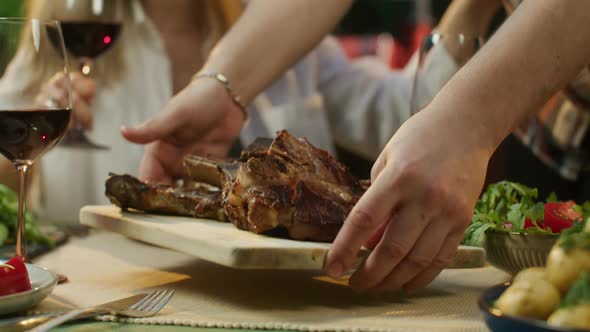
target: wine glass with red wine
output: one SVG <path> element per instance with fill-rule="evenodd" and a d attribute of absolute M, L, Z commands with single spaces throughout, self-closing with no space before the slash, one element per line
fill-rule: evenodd
<path fill-rule="evenodd" d="M 123 3 L 119 0 L 50 0 L 60 9 L 56 12 L 61 24 L 66 49 L 70 56 L 75 59 L 82 74 L 89 76 L 93 71 L 93 66 L 97 58 L 111 48 L 120 34 L 123 16 Z M 86 136 L 80 123 L 76 121 L 74 127 L 68 131 L 60 146 L 66 146 L 91 149 L 109 149 L 108 147 L 91 142 Z M 50 38 L 55 47 L 59 47 L 59 41 L 55 38 Z"/>
<path fill-rule="evenodd" d="M 71 114 L 71 90 L 67 59 L 60 26 L 57 21 L 25 19 L 0 18 L 0 153 L 11 161 L 18 171 L 19 185 L 19 197 L 18 220 L 16 243 L 16 253 L 23 261 L 27 261 L 27 254 L 25 222 L 26 180 L 27 171 L 34 161 L 57 144 L 68 128 Z M 68 84 L 65 98 L 58 104 L 39 104 L 35 97 L 40 92 L 42 83 L 34 79 L 36 73 L 43 72 L 44 68 L 53 72 L 62 71 Z M 56 56 L 49 40 L 49 35 L 62 47 L 56 48 L 60 56 Z"/>

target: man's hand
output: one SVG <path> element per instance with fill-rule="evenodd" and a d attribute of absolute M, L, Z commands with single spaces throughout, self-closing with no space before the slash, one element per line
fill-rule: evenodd
<path fill-rule="evenodd" d="M 140 144 L 147 144 L 144 156 L 140 166 L 140 179 L 168 183 L 186 174 L 182 166 L 182 158 L 187 154 L 209 155 L 215 157 L 225 157 L 234 141 L 238 137 L 245 119 L 244 113 L 232 101 L 223 85 L 213 79 L 204 78 L 194 81 L 169 101 L 163 112 L 139 126 L 134 128 L 123 127 L 120 132 L 129 141 Z"/>
<path fill-rule="evenodd" d="M 326 264 L 327 273 L 336 278 L 350 270 L 356 259 L 359 250 L 369 239 L 375 247 L 365 262 L 350 278 L 351 286 L 357 290 L 373 292 L 403 289 L 408 291 L 428 285 L 453 258 L 472 215 L 472 211 L 484 181 L 490 150 L 476 146 L 474 134 L 439 121 L 433 112 L 426 109 L 406 122 L 392 138 L 374 165 L 371 176 L 372 184 L 353 209 L 334 242 L 328 254 Z M 383 232 L 382 236 L 375 241 L 375 232 Z"/>

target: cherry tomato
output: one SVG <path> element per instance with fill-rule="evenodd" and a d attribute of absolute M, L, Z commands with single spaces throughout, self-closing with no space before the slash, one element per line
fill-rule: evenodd
<path fill-rule="evenodd" d="M 31 286 L 27 270 L 25 265 L 19 257 L 15 257 L 5 263 L 0 265 L 0 296 L 23 292 L 31 289 Z"/>
<path fill-rule="evenodd" d="M 582 220 L 582 215 L 573 209 L 575 205 L 575 202 L 571 201 L 564 202 L 546 203 L 544 211 L 544 218 L 543 222 L 545 226 L 550 228 L 555 233 L 560 233 L 563 229 L 571 227 L 574 223 Z"/>

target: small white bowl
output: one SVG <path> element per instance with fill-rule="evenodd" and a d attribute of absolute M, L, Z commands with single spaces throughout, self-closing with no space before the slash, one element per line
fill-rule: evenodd
<path fill-rule="evenodd" d="M 27 269 L 32 289 L 28 291 L 8 295 L 0 296 L 0 315 L 4 315 L 21 311 L 23 311 L 36 305 L 48 296 L 49 296 L 56 285 L 59 277 L 53 272 L 33 264 L 26 263 L 25 265 Z M 5 263 L 7 260 L 0 260 L 0 264 Z"/>

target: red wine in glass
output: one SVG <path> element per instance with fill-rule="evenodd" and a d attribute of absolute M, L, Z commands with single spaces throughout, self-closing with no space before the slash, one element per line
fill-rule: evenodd
<path fill-rule="evenodd" d="M 67 130 L 71 116 L 71 90 L 69 86 L 64 90 L 64 99 L 58 107 L 38 102 L 37 98 L 29 98 L 23 90 L 8 91 L 0 100 L 0 153 L 14 164 L 18 175 L 18 222 L 16 230 L 16 254 L 22 261 L 27 261 L 27 250 L 25 213 L 26 209 L 26 176 L 29 168 L 35 160 L 55 146 Z M 63 72 L 65 78 L 69 81 L 69 69 L 60 27 L 57 21 L 51 20 L 8 18 L 0 18 L 0 76 L 3 86 L 25 81 L 32 75 L 20 75 L 20 71 L 26 71 L 37 66 L 45 66 L 54 72 Z M 54 49 L 58 55 L 51 64 L 46 61 Z M 49 34 L 53 34 L 54 41 L 49 40 Z M 13 70 L 3 70 L 6 68 L 13 68 Z M 35 94 L 39 95 L 39 90 Z"/>
<path fill-rule="evenodd" d="M 27 168 L 32 165 L 34 160 L 57 144 L 68 128 L 71 112 L 69 108 L 59 109 L 7 110 L 0 110 L 0 152 L 16 166 L 19 176 L 19 205 L 16 244 L 16 253 L 22 260 L 27 261 L 27 245 L 26 247 L 24 214 L 25 208 L 25 183 Z"/>
<path fill-rule="evenodd" d="M 119 36 L 121 29 L 121 24 L 114 22 L 73 21 L 62 21 L 60 23 L 63 35 L 65 46 L 67 51 L 79 59 L 94 59 L 109 49 Z M 49 38 L 55 47 L 59 47 L 58 35 L 49 33 Z"/>
<path fill-rule="evenodd" d="M 62 21 L 60 23 L 66 50 L 78 60 L 81 72 L 85 75 L 89 75 L 95 58 L 99 56 L 111 48 L 119 36 L 121 31 L 121 23 L 117 22 L 99 21 Z M 68 131 L 63 140 L 63 145 L 74 147 L 104 150 L 108 149 L 108 147 L 91 142 L 86 136 L 80 123 L 76 122 L 74 128 Z M 49 39 L 55 48 L 59 51 L 60 43 L 59 34 L 57 30 L 49 30 L 48 35 Z"/>
<path fill-rule="evenodd" d="M 33 161 L 54 146 L 64 134 L 69 124 L 71 111 L 68 109 L 56 109 L 54 110 L 26 110 L 10 111 L 0 110 L 0 153 L 13 162 L 32 164 Z"/>

